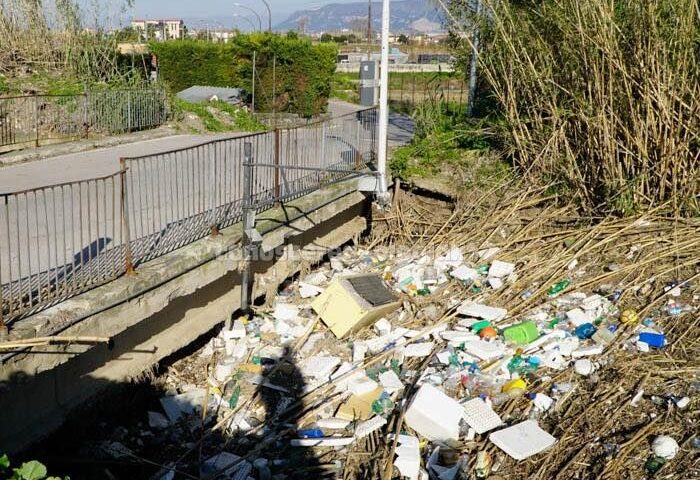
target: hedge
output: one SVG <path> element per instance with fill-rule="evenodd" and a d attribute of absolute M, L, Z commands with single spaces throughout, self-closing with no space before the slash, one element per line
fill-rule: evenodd
<path fill-rule="evenodd" d="M 257 77 L 256 82 L 256 111 L 272 111 L 273 101 L 273 83 L 276 83 L 276 111 L 294 113 L 309 117 L 325 112 L 331 91 L 331 81 L 336 68 L 337 46 L 331 43 L 313 44 L 308 40 L 290 36 L 283 36 L 265 33 L 236 36 L 230 43 L 224 44 L 195 40 L 182 40 L 152 44 L 151 49 L 158 57 L 161 80 L 175 92 L 197 85 L 243 88 L 246 92 L 252 92 L 253 52 L 256 52 Z M 276 82 L 272 66 L 276 56 Z"/>

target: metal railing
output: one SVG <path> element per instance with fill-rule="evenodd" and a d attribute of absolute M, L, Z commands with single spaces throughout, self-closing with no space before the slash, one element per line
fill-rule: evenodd
<path fill-rule="evenodd" d="M 116 90 L 90 92 L 78 95 L 34 95 L 7 97 L 0 98 L 0 147 L 30 143 L 39 146 L 41 142 L 82 137 L 86 138 L 91 134 L 115 134 L 156 127 L 164 123 L 167 119 L 168 110 L 166 93 L 158 89 L 139 89 L 137 90 Z"/>
<path fill-rule="evenodd" d="M 299 128 L 280 130 L 214 141 L 187 148 L 138 157 L 121 159 L 121 170 L 109 176 L 0 195 L 0 325 L 24 317 L 119 277 L 142 264 L 239 222 L 242 218 L 244 194 L 250 192 L 250 206 L 259 211 L 300 196 L 361 171 L 375 159 L 377 110 L 369 109 Z M 244 178 L 251 178 L 250 188 L 245 189 Z"/>

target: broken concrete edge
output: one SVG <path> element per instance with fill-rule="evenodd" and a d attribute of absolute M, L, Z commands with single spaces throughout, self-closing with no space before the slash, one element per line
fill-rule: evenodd
<path fill-rule="evenodd" d="M 123 276 L 111 282 L 76 296 L 36 314 L 18 321 L 10 332 L 8 339 L 23 339 L 54 334 L 58 332 L 72 335 L 80 321 L 111 309 L 120 304 L 134 300 L 141 295 L 220 257 L 235 251 L 241 246 L 241 222 L 220 231 L 220 235 L 202 239 L 140 266 L 132 276 Z M 338 207 L 333 204 L 345 197 L 350 206 L 366 200 L 365 196 L 355 191 L 356 179 L 350 179 L 317 191 L 286 204 L 271 209 L 258 216 L 257 228 L 264 237 L 263 249 L 269 251 L 284 245 L 290 234 L 299 234 L 311 228 L 322 219 L 334 214 Z M 238 269 L 238 263 L 232 260 L 221 275 Z M 0 356 L 0 362 L 5 363 L 9 357 L 23 356 L 28 354 L 22 354 Z"/>

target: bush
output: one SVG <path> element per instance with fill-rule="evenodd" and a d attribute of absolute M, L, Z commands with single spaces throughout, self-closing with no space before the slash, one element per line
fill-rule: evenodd
<path fill-rule="evenodd" d="M 274 35 L 267 32 L 237 36 L 229 44 L 217 44 L 193 40 L 158 43 L 152 43 L 151 48 L 158 57 L 161 78 L 174 92 L 196 85 L 243 88 L 246 92 L 252 92 L 253 52 L 256 52 L 256 111 L 271 111 L 275 107 L 277 111 L 295 113 L 307 118 L 325 112 L 331 91 L 331 82 L 335 69 L 337 47 L 333 44 L 314 45 L 308 40 L 295 37 Z"/>
<path fill-rule="evenodd" d="M 482 57 L 483 71 L 500 106 L 504 121 L 503 139 L 510 147 L 509 154 L 522 173 L 542 183 L 562 183 L 586 211 L 629 214 L 667 203 L 677 212 L 697 213 L 700 190 L 700 64 L 697 59 L 700 24 L 696 0 L 576 0 L 506 1 L 486 0 L 490 5 L 486 52 Z"/>

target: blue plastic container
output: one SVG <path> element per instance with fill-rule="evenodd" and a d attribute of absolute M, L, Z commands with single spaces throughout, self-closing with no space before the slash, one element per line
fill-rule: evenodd
<path fill-rule="evenodd" d="M 579 339 L 583 340 L 591 338 L 595 333 L 597 329 L 592 323 L 586 323 L 578 326 L 575 330 L 575 334 Z"/>
<path fill-rule="evenodd" d="M 646 343 L 653 348 L 664 348 L 666 345 L 666 339 L 665 335 L 653 333 L 645 332 L 644 333 L 640 333 L 639 338 L 640 341 Z"/>

